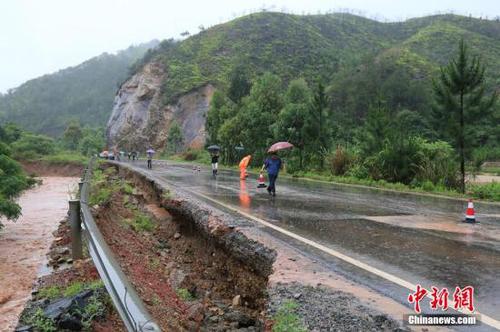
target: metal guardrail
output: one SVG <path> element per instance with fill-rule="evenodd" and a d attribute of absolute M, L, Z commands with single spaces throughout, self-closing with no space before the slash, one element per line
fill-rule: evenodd
<path fill-rule="evenodd" d="M 91 159 L 88 166 L 85 170 L 83 177 L 83 183 L 80 187 L 80 214 L 82 223 L 85 229 L 84 236 L 90 255 L 109 294 L 128 331 L 139 332 L 160 332 L 161 330 L 156 323 L 152 320 L 143 303 L 124 274 L 105 241 L 95 222 L 88 205 L 88 201 L 90 190 L 90 183 L 94 161 L 94 159 Z"/>

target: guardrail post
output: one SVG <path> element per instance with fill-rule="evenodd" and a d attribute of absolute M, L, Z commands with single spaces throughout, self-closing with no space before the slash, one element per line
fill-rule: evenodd
<path fill-rule="evenodd" d="M 73 260 L 82 259 L 82 248 L 81 223 L 80 204 L 80 200 L 73 199 L 69 200 L 70 218 L 71 237 L 72 245 L 72 256 Z"/>

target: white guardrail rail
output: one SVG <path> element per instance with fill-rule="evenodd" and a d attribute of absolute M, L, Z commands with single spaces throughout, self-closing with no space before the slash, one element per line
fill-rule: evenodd
<path fill-rule="evenodd" d="M 139 332 L 160 332 L 161 330 L 157 324 L 152 320 L 143 303 L 126 277 L 105 241 L 95 222 L 88 205 L 88 202 L 94 159 L 91 159 L 88 166 L 85 170 L 83 177 L 83 182 L 80 186 L 80 217 L 83 228 L 84 240 L 87 245 L 90 255 L 107 290 L 114 304 L 128 331 Z"/>

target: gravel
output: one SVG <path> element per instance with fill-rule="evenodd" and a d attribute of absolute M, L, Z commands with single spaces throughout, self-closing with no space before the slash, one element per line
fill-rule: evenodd
<path fill-rule="evenodd" d="M 363 305 L 352 295 L 344 292 L 331 290 L 323 286 L 316 287 L 306 286 L 296 283 L 283 284 L 279 283 L 269 289 L 268 315 L 273 316 L 286 301 L 294 301 L 298 306 L 296 310 L 297 315 L 301 318 L 304 325 L 308 331 L 402 331 L 410 331 L 407 329 L 403 328 L 401 324 L 383 314 L 376 311 Z"/>

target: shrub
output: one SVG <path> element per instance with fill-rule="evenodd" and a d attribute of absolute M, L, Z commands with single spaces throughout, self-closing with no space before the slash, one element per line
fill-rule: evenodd
<path fill-rule="evenodd" d="M 474 184 L 469 186 L 469 190 L 474 198 L 484 199 L 496 201 L 500 201 L 500 183 L 490 182 L 492 183 L 484 184 Z"/>
<path fill-rule="evenodd" d="M 189 149 L 183 153 L 182 158 L 186 161 L 196 161 L 202 163 L 209 164 L 211 160 L 209 152 L 201 149 L 191 149 L 192 148 Z"/>
<path fill-rule="evenodd" d="M 420 140 L 420 148 L 422 152 L 422 159 L 418 168 L 416 179 L 420 182 L 431 181 L 434 185 L 441 184 L 448 188 L 458 188 L 460 183 L 458 171 L 458 163 L 455 162 L 454 151 L 449 143 L 441 141 L 430 143 L 424 140 Z"/>
<path fill-rule="evenodd" d="M 180 299 L 181 298 L 184 301 L 190 301 L 194 300 L 194 297 L 187 289 L 183 288 L 178 288 L 176 291 L 176 293 Z"/>
<path fill-rule="evenodd" d="M 43 332 L 53 332 L 57 330 L 57 329 L 53 320 L 45 316 L 44 311 L 40 308 L 38 308 L 36 312 L 33 315 L 33 316 L 28 319 L 27 323 L 28 323 L 34 327 L 36 331 Z"/>
<path fill-rule="evenodd" d="M 373 179 L 383 179 L 390 182 L 400 182 L 408 185 L 413 179 L 417 173 L 420 164 L 422 159 L 421 144 L 420 146 L 421 140 L 415 137 L 400 137 L 395 139 L 387 140 L 386 141 L 382 150 L 372 158 L 371 171 Z"/>
<path fill-rule="evenodd" d="M 423 182 L 421 186 L 424 191 L 426 191 L 431 192 L 435 190 L 435 186 L 434 185 L 431 181 L 427 180 Z"/>
<path fill-rule="evenodd" d="M 108 203 L 112 195 L 112 189 L 108 187 L 101 187 L 99 188 L 94 189 L 96 190 L 92 190 L 89 200 L 89 204 L 92 205 L 102 205 Z"/>
<path fill-rule="evenodd" d="M 347 171 L 345 175 L 349 177 L 352 177 L 360 179 L 365 179 L 369 177 L 369 173 L 368 170 L 365 165 L 356 163 L 358 164 L 356 164 L 352 165 L 350 169 Z"/>
<path fill-rule="evenodd" d="M 334 154 L 327 158 L 330 166 L 330 169 L 333 175 L 342 175 L 346 174 L 353 162 L 353 155 L 348 151 L 344 149 L 340 146 L 338 146 Z"/>
<path fill-rule="evenodd" d="M 130 222 L 131 227 L 137 232 L 150 232 L 154 230 L 155 226 L 153 222 L 150 217 L 140 212 L 136 212 L 135 216 L 134 217 Z"/>
<path fill-rule="evenodd" d="M 12 150 L 16 158 L 27 159 L 32 159 L 37 156 L 44 155 L 48 155 L 54 153 L 55 149 L 55 145 L 53 139 L 49 137 L 41 135 L 29 134 L 25 134 L 17 141 L 12 144 Z"/>
<path fill-rule="evenodd" d="M 106 312 L 106 304 L 104 299 L 101 299 L 98 293 L 96 293 L 90 297 L 88 302 L 83 310 L 77 310 L 77 312 L 81 318 L 82 325 L 84 331 L 92 331 L 92 323 L 96 318 L 103 317 Z"/>

